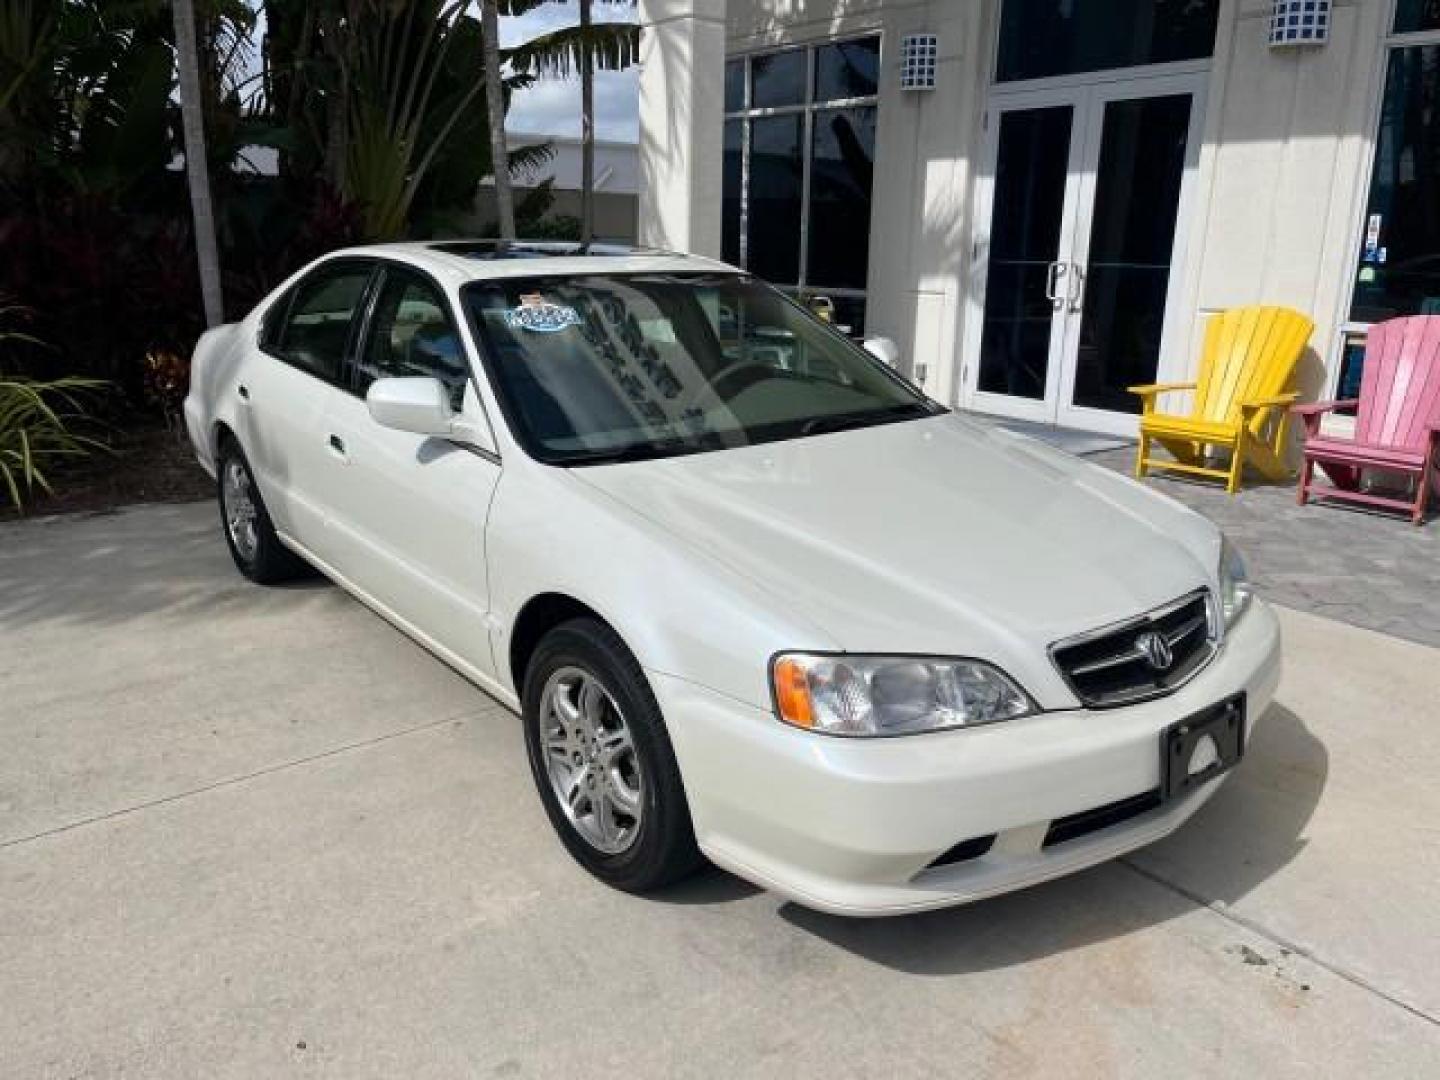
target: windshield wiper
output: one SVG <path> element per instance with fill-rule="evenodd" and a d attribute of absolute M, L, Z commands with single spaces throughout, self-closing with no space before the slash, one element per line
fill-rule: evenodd
<path fill-rule="evenodd" d="M 835 432 L 887 423 L 893 421 L 930 415 L 932 411 L 920 403 L 902 405 L 895 408 L 861 413 L 845 413 L 814 417 L 803 424 L 799 433 L 803 436 Z"/>
<path fill-rule="evenodd" d="M 653 441 L 641 441 L 613 449 L 583 452 L 568 456 L 556 463 L 565 466 L 612 464 L 648 460 L 657 458 L 683 455 L 716 448 L 696 441 L 676 439 Z"/>

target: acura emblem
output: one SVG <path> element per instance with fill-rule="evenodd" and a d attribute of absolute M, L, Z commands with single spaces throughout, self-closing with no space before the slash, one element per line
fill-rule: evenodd
<path fill-rule="evenodd" d="M 1174 659 L 1172 649 L 1163 635 L 1154 631 L 1146 631 L 1135 638 L 1134 646 L 1153 670 L 1164 671 L 1172 665 Z"/>

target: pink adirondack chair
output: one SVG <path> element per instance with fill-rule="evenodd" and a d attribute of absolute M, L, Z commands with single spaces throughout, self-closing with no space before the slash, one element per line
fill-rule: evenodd
<path fill-rule="evenodd" d="M 1432 470 L 1440 464 L 1440 316 L 1417 316 L 1390 320 L 1374 326 L 1368 331 L 1359 399 L 1318 403 L 1293 407 L 1304 423 L 1304 463 L 1300 475 L 1298 501 L 1303 506 L 1312 495 L 1409 512 L 1415 525 L 1423 521 L 1431 486 Z M 1376 469 L 1409 475 L 1416 481 L 1413 501 L 1383 496 L 1359 490 L 1365 469 Z M 1353 440 L 1320 433 L 1320 416 L 1341 406 L 1358 406 Z M 1330 478 L 1331 485 L 1314 486 L 1313 476 L 1316 465 Z"/>

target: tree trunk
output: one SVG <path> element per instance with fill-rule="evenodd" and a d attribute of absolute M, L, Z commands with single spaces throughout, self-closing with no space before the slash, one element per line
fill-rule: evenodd
<path fill-rule="evenodd" d="M 198 61 L 198 48 L 193 0 L 172 0 L 177 52 L 178 76 L 186 168 L 193 219 L 197 258 L 206 325 L 213 328 L 224 321 L 223 297 L 211 191 L 206 154 Z"/>
<path fill-rule="evenodd" d="M 592 243 L 594 228 L 594 165 L 595 161 L 594 128 L 594 66 L 588 49 L 582 56 L 580 64 L 582 104 L 582 124 L 581 143 L 582 165 L 581 192 L 581 224 L 580 237 L 582 244 Z M 592 0 L 579 0 L 579 12 L 581 29 L 588 31 L 592 21 Z"/>
<path fill-rule="evenodd" d="M 496 0 L 482 0 L 482 26 L 486 93 L 489 121 L 493 178 L 495 190 L 498 231 L 502 239 L 515 239 L 514 205 L 508 166 L 508 146 L 504 127 L 505 119 L 505 108 L 501 70 L 498 15 Z"/>

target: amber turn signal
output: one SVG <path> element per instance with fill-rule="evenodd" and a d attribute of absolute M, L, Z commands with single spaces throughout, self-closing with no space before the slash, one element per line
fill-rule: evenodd
<path fill-rule="evenodd" d="M 773 678 L 776 703 L 781 719 L 790 724 L 804 728 L 813 727 L 814 717 L 806 671 L 801 661 L 791 657 L 782 657 L 776 661 L 773 667 Z"/>

